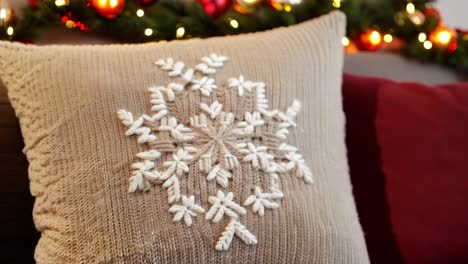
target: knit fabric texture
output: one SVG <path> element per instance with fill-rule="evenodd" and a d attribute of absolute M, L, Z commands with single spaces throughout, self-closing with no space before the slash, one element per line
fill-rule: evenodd
<path fill-rule="evenodd" d="M 351 190 L 346 154 L 341 89 L 343 54 L 341 42 L 345 27 L 345 16 L 338 11 L 295 26 L 247 35 L 134 45 L 82 46 L 30 46 L 0 42 L 0 76 L 7 87 L 9 97 L 19 119 L 25 142 L 24 151 L 30 163 L 29 172 L 31 192 L 36 198 L 33 213 L 35 225 L 42 235 L 35 252 L 36 263 L 363 263 L 369 261 Z"/>

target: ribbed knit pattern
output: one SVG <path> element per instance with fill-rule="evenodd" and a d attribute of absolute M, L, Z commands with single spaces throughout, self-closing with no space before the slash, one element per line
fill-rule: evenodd
<path fill-rule="evenodd" d="M 344 140 L 344 115 L 342 110 L 341 79 L 343 56 L 341 41 L 346 26 L 343 13 L 335 13 L 295 26 L 260 33 L 237 36 L 135 45 L 89 46 L 56 46 L 40 47 L 0 42 L 0 75 L 7 87 L 10 99 L 20 120 L 25 143 L 25 152 L 30 163 L 31 191 L 36 198 L 33 215 L 37 229 L 43 233 L 34 255 L 38 263 L 306 263 L 369 263 L 368 257 L 351 190 Z M 280 178 L 285 197 L 281 200 L 279 209 L 266 211 L 263 217 L 250 213 L 244 216 L 243 224 L 258 238 L 258 245 L 248 245 L 235 240 L 228 251 L 219 252 L 213 248 L 223 228 L 198 216 L 191 227 L 172 222 L 172 215 L 168 213 L 167 194 L 163 188 L 156 187 L 147 192 L 128 193 L 128 181 L 135 154 L 145 149 L 125 136 L 125 128 L 115 114 L 118 108 L 131 109 L 136 115 L 149 112 L 147 88 L 153 85 L 163 85 L 170 82 L 170 78 L 153 63 L 160 58 L 173 57 L 195 66 L 200 58 L 211 53 L 226 55 L 231 60 L 217 73 L 216 80 L 227 80 L 242 74 L 252 80 L 266 82 L 266 93 L 272 109 L 285 109 L 296 98 L 302 102 L 303 108 L 297 119 L 298 126 L 289 137 L 289 142 L 299 148 L 315 177 L 314 185 L 306 185 L 302 179 L 291 177 Z M 208 197 L 215 194 L 213 184 L 195 170 L 185 177 L 181 187 L 196 195 L 204 208 L 209 208 Z M 244 201 L 251 192 L 261 174 L 248 174 L 230 181 L 230 188 Z"/>

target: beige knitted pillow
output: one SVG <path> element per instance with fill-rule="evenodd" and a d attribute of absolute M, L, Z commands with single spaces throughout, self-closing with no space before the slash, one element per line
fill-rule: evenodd
<path fill-rule="evenodd" d="M 88 46 L 56 46 L 42 47 L 0 43 L 1 76 L 8 88 L 10 98 L 19 118 L 26 145 L 24 150 L 30 163 L 31 190 L 36 199 L 33 215 L 37 229 L 43 233 L 35 254 L 38 263 L 359 263 L 369 262 L 351 191 L 344 140 L 344 119 L 340 86 L 343 57 L 340 39 L 344 35 L 345 18 L 341 12 L 334 13 L 296 26 L 247 35 L 140 45 Z"/>

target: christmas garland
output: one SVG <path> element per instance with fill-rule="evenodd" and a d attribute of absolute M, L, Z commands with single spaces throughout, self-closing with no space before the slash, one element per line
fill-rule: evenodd
<path fill-rule="evenodd" d="M 45 29 L 61 25 L 73 30 L 105 34 L 124 42 L 147 42 L 152 41 L 228 35 L 260 31 L 282 26 L 292 25 L 327 13 L 338 8 L 348 15 L 347 36 L 342 40 L 347 52 L 355 52 L 359 50 L 374 51 L 383 49 L 400 51 L 408 56 L 424 61 L 430 61 L 450 66 L 463 73 L 468 73 L 468 32 L 449 28 L 444 25 L 438 12 L 428 4 L 433 0 L 387 0 L 383 1 L 369 0 L 194 0 L 190 1 L 166 0 L 39 0 L 29 0 L 30 5 L 24 9 L 21 17 L 15 17 L 6 0 L 0 0 L 0 39 L 27 42 L 37 39 Z"/>

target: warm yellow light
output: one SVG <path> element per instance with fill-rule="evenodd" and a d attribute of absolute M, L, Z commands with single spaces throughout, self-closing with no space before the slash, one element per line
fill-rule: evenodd
<path fill-rule="evenodd" d="M 349 46 L 350 42 L 350 41 L 347 37 L 343 37 L 341 41 L 343 46 L 345 46 L 345 47 Z"/>
<path fill-rule="evenodd" d="M 425 40 L 423 44 L 424 48 L 428 50 L 432 48 L 432 42 L 428 40 Z"/>
<path fill-rule="evenodd" d="M 7 14 L 7 10 L 5 8 L 1 8 L 0 11 L 0 19 L 4 20 L 5 18 L 6 20 Z"/>
<path fill-rule="evenodd" d="M 275 9 L 279 11 L 283 10 L 283 5 L 275 1 L 272 1 L 272 5 Z"/>
<path fill-rule="evenodd" d="M 414 4 L 410 2 L 410 4 L 409 2 L 406 6 L 406 10 L 408 14 L 413 14 L 415 11 L 415 6 Z"/>
<path fill-rule="evenodd" d="M 7 35 L 12 36 L 14 32 L 14 31 L 13 27 L 9 26 L 11 27 L 8 27 L 6 33 L 7 31 Z"/>
<path fill-rule="evenodd" d="M 69 1 L 67 0 L 56 0 L 55 3 L 56 6 L 59 7 L 65 6 L 69 4 Z"/>
<path fill-rule="evenodd" d="M 285 5 L 284 7 L 284 11 L 289 12 L 293 9 L 292 8 L 291 5 Z"/>
<path fill-rule="evenodd" d="M 75 27 L 76 26 L 74 21 L 70 20 L 67 20 L 65 24 L 67 28 L 71 28 L 70 29 Z"/>
<path fill-rule="evenodd" d="M 119 3 L 118 0 L 110 0 L 110 7 L 115 8 L 117 6 L 118 6 Z"/>
<path fill-rule="evenodd" d="M 369 36 L 369 40 L 371 44 L 376 45 L 380 44 L 381 42 L 381 34 L 377 31 L 373 30 Z"/>
<path fill-rule="evenodd" d="M 332 5 L 336 8 L 340 8 L 341 6 L 341 0 L 333 0 L 333 1 Z"/>
<path fill-rule="evenodd" d="M 177 27 L 176 33 L 176 37 L 179 38 L 183 37 L 185 33 L 185 28 L 183 27 L 179 27 L 178 29 Z"/>
<path fill-rule="evenodd" d="M 230 22 L 231 27 L 235 28 L 236 30 L 239 26 L 239 24 L 237 20 L 233 19 L 231 19 Z"/>
<path fill-rule="evenodd" d="M 393 40 L 393 38 L 391 34 L 385 34 L 383 38 L 386 43 L 391 43 Z"/>
<path fill-rule="evenodd" d="M 137 16 L 139 17 L 143 17 L 145 13 L 144 10 L 140 9 L 138 9 L 136 13 Z"/>
<path fill-rule="evenodd" d="M 258 0 L 243 0 L 244 3 L 248 5 L 254 4 L 257 3 Z"/>
<path fill-rule="evenodd" d="M 442 30 L 437 33 L 436 38 L 437 42 L 443 45 L 447 45 L 450 41 L 452 37 L 451 33 L 447 30 Z"/>
<path fill-rule="evenodd" d="M 146 30 L 145 28 L 144 34 L 147 36 L 151 36 L 153 34 L 153 30 L 151 28 L 147 28 Z"/>
<path fill-rule="evenodd" d="M 423 42 L 427 40 L 427 35 L 425 33 L 421 32 L 418 36 L 418 40 L 421 42 Z"/>

